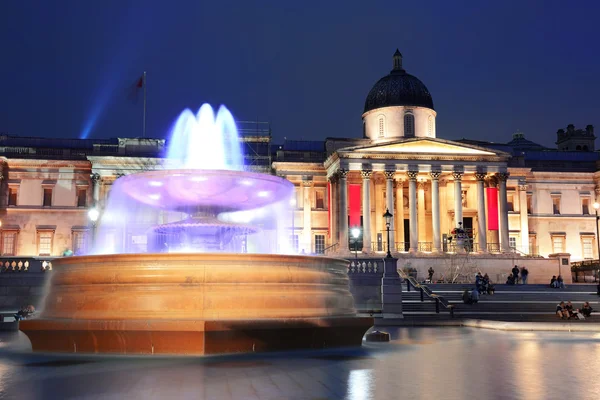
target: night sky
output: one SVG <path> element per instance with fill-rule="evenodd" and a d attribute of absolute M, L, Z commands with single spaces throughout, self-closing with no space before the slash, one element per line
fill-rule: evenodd
<path fill-rule="evenodd" d="M 578 129 L 592 123 L 600 135 L 600 51 L 598 25 L 600 2 L 596 1 L 384 1 L 207 1 L 197 0 L 157 1 L 1 0 L 0 5 L 0 132 L 23 136 L 112 138 L 142 136 L 142 96 L 135 102 L 131 95 L 135 83 L 145 69 L 148 75 L 148 137 L 164 138 L 182 108 L 197 109 L 202 103 L 225 104 L 239 120 L 271 121 L 275 143 L 285 138 L 321 140 L 327 137 L 361 137 L 361 116 L 366 96 L 374 83 L 392 69 L 392 55 L 397 47 L 403 53 L 405 70 L 421 79 L 432 93 L 437 116 L 437 137 L 448 139 L 464 138 L 508 142 L 517 129 L 529 139 L 553 147 L 557 130 L 572 122 Z"/>

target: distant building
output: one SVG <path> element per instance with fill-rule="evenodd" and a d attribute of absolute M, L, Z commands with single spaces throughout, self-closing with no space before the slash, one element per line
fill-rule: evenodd
<path fill-rule="evenodd" d="M 280 144 L 272 143 L 270 128 L 266 124 L 246 123 L 241 128 L 246 163 L 250 169 L 285 177 L 296 186 L 295 207 L 289 223 L 290 239 L 299 252 L 348 254 L 352 251 L 379 255 L 387 250 L 386 226 L 382 216 L 388 208 L 392 215 L 390 249 L 395 253 L 442 253 L 455 251 L 452 230 L 460 226 L 468 232 L 471 251 L 478 253 L 551 254 L 569 252 L 574 260 L 597 258 L 596 221 L 593 206 L 600 192 L 600 178 L 593 126 L 577 131 L 572 124 L 557 133 L 556 149 L 547 148 L 526 139 L 524 133 L 516 133 L 508 144 L 468 139 L 452 141 L 438 138 L 433 98 L 425 85 L 404 69 L 401 55 L 398 50 L 393 56 L 393 69 L 378 81 L 367 95 L 363 115 L 363 138 L 330 137 L 322 141 L 287 140 Z M 165 141 L 152 139 L 66 140 L 5 136 L 0 137 L 1 184 L 0 189 L 1 255 L 61 255 L 67 250 L 83 254 L 89 245 L 91 225 L 87 217 L 88 208 L 96 206 L 102 211 L 112 183 L 122 175 L 161 167 Z M 122 232 L 122 239 L 126 244 L 143 250 L 144 242 L 131 232 Z M 354 227 L 360 234 L 355 239 L 350 233 Z"/>

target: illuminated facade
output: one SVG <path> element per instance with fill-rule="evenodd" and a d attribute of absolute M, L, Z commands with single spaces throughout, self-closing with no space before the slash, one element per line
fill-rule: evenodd
<path fill-rule="evenodd" d="M 290 238 L 299 252 L 347 256 L 384 254 L 388 246 L 385 222 L 382 216 L 387 208 L 394 215 L 390 237 L 390 250 L 396 254 L 440 254 L 456 252 L 457 236 L 451 232 L 459 226 L 467 232 L 465 249 L 469 252 L 483 254 L 494 253 L 548 256 L 554 253 L 570 253 L 573 261 L 598 257 L 594 207 L 600 189 L 600 172 L 596 166 L 593 126 L 577 131 L 572 125 L 557 133 L 557 149 L 548 149 L 526 140 L 522 134 L 515 134 L 511 142 L 503 144 L 469 140 L 449 141 L 437 137 L 436 118 L 432 97 L 423 83 L 403 69 L 401 53 L 395 52 L 392 71 L 376 83 L 365 101 L 362 138 L 329 138 L 322 141 L 287 141 L 279 146 L 271 144 L 270 132 L 241 132 L 249 169 L 282 175 L 296 186 L 295 208 L 289 217 Z M 49 139 L 0 137 L 0 162 L 2 166 L 0 202 L 2 224 L 1 255 L 60 255 L 67 250 L 82 254 L 89 244 L 92 226 L 87 216 L 90 207 L 103 208 L 112 183 L 121 175 L 161 167 L 165 141 L 150 139 L 75 140 L 61 143 Z M 124 232 L 122 241 L 144 252 L 144 240 L 137 234 Z M 160 221 L 162 215 L 148 216 Z M 350 233 L 354 229 L 359 235 L 355 238 Z"/>

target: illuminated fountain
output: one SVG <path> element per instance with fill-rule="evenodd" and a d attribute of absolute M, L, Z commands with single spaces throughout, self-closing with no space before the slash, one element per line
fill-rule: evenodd
<path fill-rule="evenodd" d="M 348 284 L 346 260 L 285 254 L 287 239 L 279 243 L 274 239 L 288 236 L 280 224 L 293 192 L 293 184 L 278 177 L 245 171 L 236 128 L 231 115 L 223 106 L 216 115 L 205 104 L 196 115 L 187 110 L 181 114 L 173 130 L 165 168 L 124 176 L 116 181 L 98 228 L 97 241 L 91 255 L 68 257 L 56 261 L 45 307 L 39 318 L 20 322 L 20 328 L 30 338 L 34 351 L 139 354 L 209 354 L 360 345 L 364 333 L 372 324 L 372 318 L 357 318 Z M 121 238 L 131 235 L 132 226 L 143 235 L 148 253 L 138 253 Z M 147 216 L 160 209 L 162 221 L 148 220 Z"/>

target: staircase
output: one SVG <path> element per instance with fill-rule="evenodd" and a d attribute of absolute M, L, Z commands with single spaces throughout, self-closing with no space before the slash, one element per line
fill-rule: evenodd
<path fill-rule="evenodd" d="M 495 295 L 481 295 L 478 304 L 469 305 L 462 303 L 462 294 L 465 289 L 471 290 L 475 284 L 432 284 L 427 286 L 433 293 L 444 297 L 454 308 L 454 317 L 508 321 L 556 321 L 555 308 L 560 301 L 572 301 L 574 308 L 580 308 L 585 301 L 589 301 L 594 311 L 591 318 L 585 321 L 600 321 L 600 298 L 597 294 L 597 285 L 573 284 L 564 289 L 554 289 L 546 285 L 495 285 Z M 425 296 L 421 302 L 421 292 L 412 287 L 410 292 L 406 291 L 406 284 L 403 284 L 403 312 L 405 316 L 417 319 L 436 318 L 450 318 L 450 311 L 445 308 L 439 309 L 440 313 L 436 313 L 435 301 Z"/>

